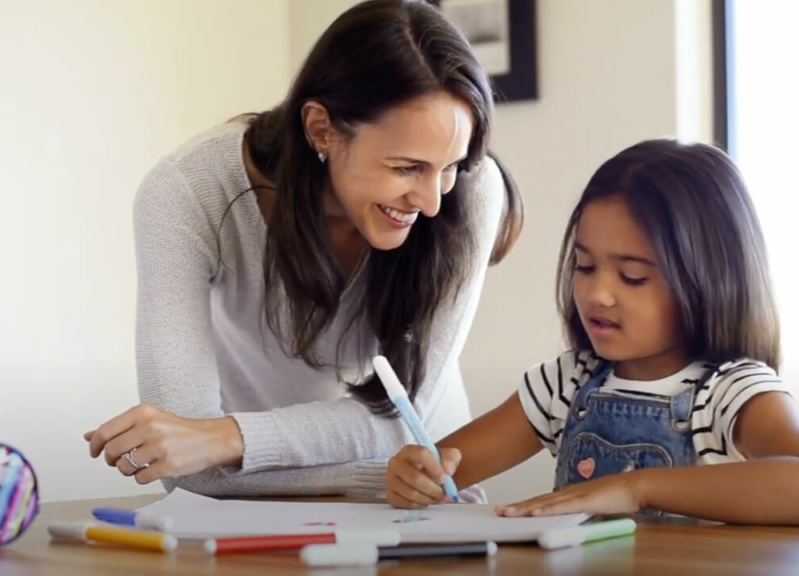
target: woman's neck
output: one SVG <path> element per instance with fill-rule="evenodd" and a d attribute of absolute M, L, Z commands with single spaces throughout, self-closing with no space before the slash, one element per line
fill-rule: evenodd
<path fill-rule="evenodd" d="M 327 189 L 324 196 L 325 223 L 332 250 L 343 271 L 346 278 L 350 279 L 355 273 L 367 247 L 366 241 L 353 224 L 331 190 Z M 274 209 L 276 199 L 274 183 L 262 175 L 257 169 L 251 155 L 249 147 L 245 140 L 243 144 L 243 159 L 245 168 L 249 181 L 255 192 L 258 205 L 265 222 L 269 222 Z"/>

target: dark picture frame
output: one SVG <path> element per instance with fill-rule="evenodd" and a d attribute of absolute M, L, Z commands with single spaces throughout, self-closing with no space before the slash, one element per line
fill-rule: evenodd
<path fill-rule="evenodd" d="M 495 99 L 499 102 L 508 102 L 530 100 L 537 100 L 539 95 L 537 56 L 537 0 L 504 0 L 507 4 L 508 44 L 509 49 L 508 72 L 490 75 L 495 92 Z M 428 0 L 446 13 L 446 2 L 457 2 L 457 0 Z"/>
<path fill-rule="evenodd" d="M 729 153 L 734 145 L 733 138 L 734 130 L 730 113 L 734 106 L 733 79 L 729 77 L 733 68 L 732 31 L 732 8 L 728 0 L 712 0 L 712 41 L 713 75 L 713 124 L 714 140 L 717 145 Z"/>

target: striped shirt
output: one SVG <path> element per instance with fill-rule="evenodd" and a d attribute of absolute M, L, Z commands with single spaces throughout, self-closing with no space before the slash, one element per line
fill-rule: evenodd
<path fill-rule="evenodd" d="M 774 370 L 762 362 L 746 359 L 742 359 L 719 365 L 714 365 L 702 362 L 694 362 L 675 374 L 657 381 L 636 381 L 620 379 L 611 371 L 601 388 L 614 389 L 645 398 L 674 396 L 689 386 L 695 386 L 709 368 L 714 373 L 701 387 L 695 397 L 691 420 L 694 447 L 697 455 L 697 464 L 713 464 L 746 460 L 731 441 L 737 415 L 748 400 L 764 392 L 778 391 L 791 394 L 791 391 Z M 602 360 L 590 352 L 568 352 L 551 361 L 535 366 L 525 373 L 518 392 L 525 412 L 541 443 L 557 456 L 572 400 L 578 391 L 600 366 Z"/>

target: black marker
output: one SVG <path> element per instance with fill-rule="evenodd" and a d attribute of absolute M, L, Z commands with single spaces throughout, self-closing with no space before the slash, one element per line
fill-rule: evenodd
<path fill-rule="evenodd" d="M 382 560 L 410 558 L 440 557 L 453 556 L 474 556 L 491 557 L 497 554 L 497 545 L 493 542 L 484 542 L 468 544 L 451 544 L 387 547 L 379 547 L 368 544 L 332 544 L 310 545 L 303 548 L 299 556 L 306 566 L 340 566 L 373 565 Z"/>

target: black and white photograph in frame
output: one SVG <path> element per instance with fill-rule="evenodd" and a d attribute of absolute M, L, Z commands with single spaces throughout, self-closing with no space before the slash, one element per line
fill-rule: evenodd
<path fill-rule="evenodd" d="M 480 62 L 490 75 L 499 101 L 533 100 L 538 98 L 535 21 L 536 13 L 535 0 L 433 0 L 443 13 L 466 34 Z"/>

